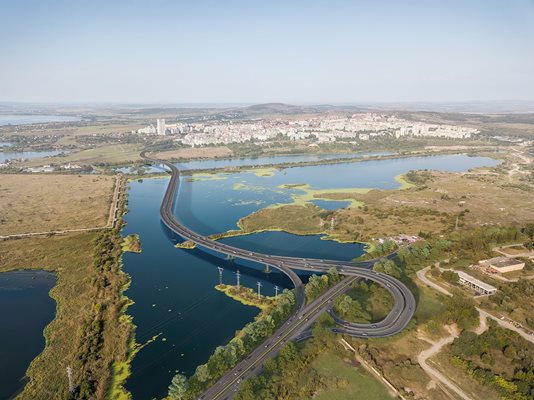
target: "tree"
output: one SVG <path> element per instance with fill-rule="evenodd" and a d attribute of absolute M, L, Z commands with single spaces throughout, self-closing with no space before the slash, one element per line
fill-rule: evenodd
<path fill-rule="evenodd" d="M 373 271 L 384 273 L 390 275 L 394 277 L 399 278 L 401 277 L 401 271 L 399 267 L 392 261 L 390 260 L 381 260 L 374 264 L 373 269 Z"/>
<path fill-rule="evenodd" d="M 200 365 L 196 368 L 195 375 L 200 382 L 205 382 L 210 379 L 210 375 L 209 370 L 207 364 L 204 364 Z"/>
<path fill-rule="evenodd" d="M 187 379 L 184 375 L 180 374 L 176 374 L 173 378 L 169 387 L 169 398 L 176 400 L 180 400 L 184 399 L 188 388 L 188 384 Z"/>
<path fill-rule="evenodd" d="M 446 281 L 452 284 L 454 284 L 458 283 L 459 279 L 459 275 L 456 272 L 452 271 L 444 271 L 441 273 L 441 277 Z"/>

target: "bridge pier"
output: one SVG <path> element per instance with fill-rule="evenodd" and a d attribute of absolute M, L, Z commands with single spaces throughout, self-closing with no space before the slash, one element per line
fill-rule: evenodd
<path fill-rule="evenodd" d="M 266 264 L 264 269 L 263 272 L 266 273 L 271 273 L 272 271 L 270 266 Z"/>

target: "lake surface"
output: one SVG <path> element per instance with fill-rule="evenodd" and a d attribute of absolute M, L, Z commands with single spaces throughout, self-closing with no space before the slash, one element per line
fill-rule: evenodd
<path fill-rule="evenodd" d="M 0 126 L 11 125 L 19 125 L 40 123 L 59 122 L 69 122 L 80 121 L 80 118 L 71 116 L 51 115 L 11 115 L 0 115 Z"/>
<path fill-rule="evenodd" d="M 137 342 L 142 343 L 159 334 L 155 340 L 139 351 L 132 364 L 132 375 L 126 383 L 126 388 L 132 392 L 133 398 L 142 400 L 165 396 L 171 378 L 177 370 L 190 376 L 198 365 L 205 362 L 217 346 L 227 343 L 237 330 L 253 319 L 258 309 L 245 306 L 214 290 L 219 278 L 217 267 L 224 267 L 223 279 L 224 283 L 235 283 L 235 270 L 241 270 L 243 285 L 255 288 L 258 281 L 263 284 L 262 293 L 272 294 L 274 286 L 289 287 L 290 283 L 286 277 L 276 272 L 267 274 L 262 271 L 263 266 L 244 261 L 234 262 L 227 261 L 212 253 L 199 250 L 176 249 L 172 246 L 181 240 L 169 232 L 160 221 L 159 209 L 169 178 L 130 181 L 128 212 L 123 234 L 138 233 L 142 244 L 142 254 L 126 253 L 123 258 L 125 272 L 131 275 L 132 284 L 125 294 L 135 302 L 128 310 L 136 327 Z M 316 189 L 361 187 L 390 189 L 400 187 L 394 176 L 415 169 L 438 169 L 448 171 L 464 171 L 474 167 L 496 165 L 498 161 L 487 158 L 458 155 L 421 157 L 301 167 L 255 172 L 249 171 L 203 175 L 182 178 L 174 212 L 177 218 L 194 230 L 205 235 L 235 229 L 239 219 L 271 204 L 289 203 L 304 192 L 299 188 L 287 189 L 279 186 L 286 184 L 307 184 Z M 285 255 L 349 260 L 363 254 L 362 244 L 345 244 L 324 240 L 318 235 L 298 236 L 280 232 L 263 232 L 250 235 L 223 239 L 225 243 L 261 252 Z M 332 209 L 347 206 L 346 202 L 335 201 L 328 204 Z"/>
<path fill-rule="evenodd" d="M 310 162 L 334 159 L 345 159 L 359 158 L 371 156 L 389 155 L 394 153 L 388 152 L 368 152 L 366 153 L 311 154 L 264 156 L 253 158 L 236 158 L 228 159 L 206 160 L 194 160 L 176 164 L 179 168 L 191 170 L 194 169 L 207 169 L 227 167 L 253 166 L 262 165 L 280 164 L 296 162 Z"/>
<path fill-rule="evenodd" d="M 256 157 L 209 160 L 197 160 L 175 163 L 181 170 L 213 169 L 215 168 L 232 167 L 270 165 L 274 165 L 295 162 L 310 162 L 334 159 L 348 159 L 361 158 L 371 156 L 390 155 L 395 153 L 387 152 L 369 152 L 365 153 L 347 153 L 325 154 L 312 154 L 290 155 L 266 156 Z M 155 165 L 153 166 L 143 167 L 145 173 L 151 174 L 169 170 L 163 165 Z M 136 168 L 126 166 L 124 167 L 116 168 L 115 171 L 132 174 L 137 174 Z"/>
<path fill-rule="evenodd" d="M 66 153 L 66 151 L 56 151 L 50 150 L 52 151 L 36 151 L 14 152 L 4 152 L 0 151 L 0 164 L 7 160 L 24 159 L 40 158 L 41 157 L 55 156 L 62 153 Z"/>
<path fill-rule="evenodd" d="M 10 398 L 23 389 L 26 382 L 25 374 L 31 361 L 44 349 L 45 341 L 42 330 L 53 320 L 55 313 L 55 301 L 49 297 L 49 292 L 55 284 L 56 280 L 55 274 L 43 271 L 15 271 L 0 273 L 0 391 L 0 399 L 6 399 Z"/>

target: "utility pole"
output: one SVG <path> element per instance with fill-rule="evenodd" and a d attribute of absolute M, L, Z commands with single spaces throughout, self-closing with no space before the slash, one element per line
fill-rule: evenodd
<path fill-rule="evenodd" d="M 219 285 L 222 285 L 223 283 L 222 278 L 222 274 L 224 270 L 223 268 L 219 267 L 218 266 L 219 276 Z"/>
<path fill-rule="evenodd" d="M 262 286 L 261 282 L 257 282 L 258 292 L 258 298 L 262 297 L 261 296 L 261 294 L 260 290 Z"/>
<path fill-rule="evenodd" d="M 275 287 L 275 299 L 276 299 L 278 295 L 279 287 L 275 285 L 274 289 Z"/>
<path fill-rule="evenodd" d="M 236 273 L 237 281 L 237 288 L 240 289 L 240 272 L 238 269 Z"/>
<path fill-rule="evenodd" d="M 457 215 L 456 217 L 455 230 L 459 229 L 458 228 L 459 216 Z"/>
<path fill-rule="evenodd" d="M 68 380 L 69 392 L 72 393 L 75 391 L 72 375 L 72 369 L 70 366 L 66 366 L 68 367 L 66 368 Z"/>

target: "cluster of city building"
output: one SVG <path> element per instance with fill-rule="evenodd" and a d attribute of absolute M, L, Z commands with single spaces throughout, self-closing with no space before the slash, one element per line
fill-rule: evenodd
<path fill-rule="evenodd" d="M 150 125 L 136 132 L 142 134 L 176 135 L 176 140 L 186 145 L 195 146 L 218 144 L 240 143 L 250 141 L 266 141 L 274 139 L 281 135 L 291 140 L 314 139 L 318 142 L 333 142 L 339 140 L 368 140 L 375 137 L 388 136 L 397 138 L 408 136 L 439 137 L 443 138 L 460 139 L 469 138 L 473 135 L 479 133 L 478 129 L 462 126 L 433 124 L 417 121 L 411 121 L 392 115 L 377 113 L 359 113 L 348 116 L 335 116 L 329 115 L 313 117 L 308 119 L 274 119 L 236 122 L 232 121 L 219 121 L 166 124 L 165 119 L 158 119 L 156 125 Z"/>

